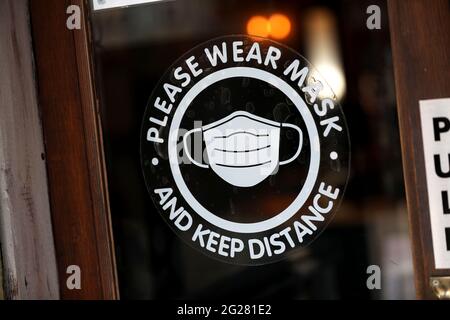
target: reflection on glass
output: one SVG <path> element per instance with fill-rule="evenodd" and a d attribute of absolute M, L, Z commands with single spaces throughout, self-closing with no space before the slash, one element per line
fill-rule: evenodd
<path fill-rule="evenodd" d="M 319 72 L 332 88 L 339 101 L 342 100 L 346 90 L 346 83 L 342 64 L 337 31 L 336 19 L 334 15 L 329 9 L 323 8 L 315 8 L 307 11 L 304 18 L 307 56 L 310 62 L 316 67 Z M 326 92 L 326 88 L 321 94 L 324 96 L 331 96 L 331 92 Z"/>
<path fill-rule="evenodd" d="M 288 37 L 291 31 L 291 22 L 289 18 L 285 15 L 280 13 L 275 13 L 268 18 L 261 16 L 252 16 L 249 20 L 247 24 L 247 32 L 249 35 L 261 37 L 272 38 L 278 40 Z"/>

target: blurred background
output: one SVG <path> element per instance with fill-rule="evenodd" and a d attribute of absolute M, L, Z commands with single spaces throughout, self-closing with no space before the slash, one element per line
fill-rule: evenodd
<path fill-rule="evenodd" d="M 366 0 L 358 1 L 348 0 L 332 1 L 310 0 L 285 1 L 263 0 L 174 0 L 158 1 L 133 7 L 91 12 L 91 24 L 94 42 L 96 89 L 100 99 L 110 197 L 121 297 L 127 299 L 172 298 L 221 298 L 225 297 L 295 299 L 411 299 L 415 297 L 412 263 L 404 192 L 388 21 L 385 1 Z M 141 170 L 139 149 L 141 120 L 151 91 L 169 66 L 183 54 L 200 43 L 216 37 L 231 34 L 250 34 L 269 38 L 287 45 L 306 57 L 321 73 L 333 89 L 345 113 L 350 133 L 352 161 L 348 186 L 342 205 L 330 225 L 312 245 L 284 261 L 259 267 L 244 267 L 225 264 L 207 257 L 189 247 L 173 233 L 156 211 L 147 192 Z M 382 273 L 381 290 L 369 290 L 366 285 L 368 265 L 379 265 Z M 381 30 L 370 30 L 366 27 L 367 7 L 374 4 L 381 8 Z"/>

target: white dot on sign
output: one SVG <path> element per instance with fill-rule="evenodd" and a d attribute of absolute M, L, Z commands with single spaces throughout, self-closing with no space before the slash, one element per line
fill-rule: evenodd
<path fill-rule="evenodd" d="M 155 166 L 157 166 L 159 163 L 159 159 L 157 158 L 153 158 L 152 160 L 152 164 Z"/>
<path fill-rule="evenodd" d="M 330 153 L 330 157 L 332 160 L 336 160 L 338 158 L 338 154 L 334 151 Z"/>

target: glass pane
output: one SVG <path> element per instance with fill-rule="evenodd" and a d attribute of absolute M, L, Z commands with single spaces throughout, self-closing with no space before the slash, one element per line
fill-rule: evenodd
<path fill-rule="evenodd" d="M 398 134 L 390 43 L 385 1 L 280 1 L 262 0 L 230 1 L 210 0 L 176 0 L 172 1 L 156 1 L 131 7 L 92 11 L 91 16 L 95 65 L 95 83 L 100 102 L 110 197 L 121 297 L 126 299 L 169 298 L 212 298 L 231 297 L 317 299 L 360 298 L 373 299 L 405 299 L 414 297 L 414 283 L 403 184 L 400 145 Z M 255 267 L 227 264 L 211 258 L 190 247 L 175 235 L 157 211 L 146 188 L 141 166 L 140 151 L 141 125 L 149 98 L 158 82 L 173 63 L 191 49 L 206 41 L 223 36 L 249 33 L 281 42 L 305 57 L 315 66 L 333 89 L 346 117 L 351 143 L 351 158 L 350 177 L 342 205 L 328 227 L 311 245 L 278 262 Z M 366 8 L 372 4 L 380 5 L 381 13 L 381 30 L 368 30 Z M 381 271 L 381 289 L 370 290 L 367 285 L 371 265 L 379 266 Z"/>

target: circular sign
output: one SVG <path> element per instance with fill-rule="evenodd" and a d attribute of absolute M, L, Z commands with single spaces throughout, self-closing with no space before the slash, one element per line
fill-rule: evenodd
<path fill-rule="evenodd" d="M 164 75 L 152 93 L 144 117 L 141 136 L 141 161 L 148 190 L 158 211 L 176 234 L 203 253 L 223 261 L 238 264 L 257 265 L 279 260 L 294 250 L 304 247 L 313 241 L 328 224 L 342 199 L 348 176 L 349 158 L 349 142 L 345 118 L 331 90 L 322 77 L 301 55 L 281 44 L 262 38 L 242 36 L 228 36 L 211 40 L 191 50 L 175 62 Z"/>

